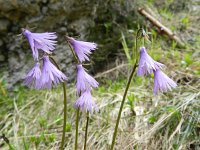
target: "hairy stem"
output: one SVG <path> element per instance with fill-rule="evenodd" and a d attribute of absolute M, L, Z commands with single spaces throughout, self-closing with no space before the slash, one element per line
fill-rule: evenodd
<path fill-rule="evenodd" d="M 89 111 L 87 111 L 87 119 L 86 123 L 85 136 L 84 149 L 85 150 L 86 150 L 87 142 L 87 136 L 88 132 L 89 118 Z"/>

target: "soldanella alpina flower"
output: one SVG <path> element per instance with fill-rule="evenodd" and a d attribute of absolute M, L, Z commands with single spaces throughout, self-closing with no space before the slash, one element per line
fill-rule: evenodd
<path fill-rule="evenodd" d="M 89 60 L 89 57 L 88 56 L 92 53 L 90 52 L 94 50 L 97 49 L 97 44 L 95 43 L 81 41 L 75 40 L 75 39 L 71 37 L 67 37 L 67 39 L 70 44 L 73 48 L 75 52 L 78 57 L 79 61 L 82 62 L 86 60 L 90 61 Z"/>
<path fill-rule="evenodd" d="M 141 47 L 140 50 L 140 57 L 138 69 L 138 76 L 142 76 L 153 73 L 153 70 L 162 69 L 160 68 L 164 67 L 164 65 L 160 63 L 155 61 L 150 57 L 146 51 L 146 48 L 145 47 Z"/>
<path fill-rule="evenodd" d="M 38 60 L 39 55 L 38 50 L 40 49 L 49 54 L 55 49 L 56 42 L 55 40 L 57 37 L 55 33 L 55 32 L 38 33 L 33 33 L 26 29 L 22 29 L 22 33 L 27 39 L 30 45 L 32 52 L 34 60 Z"/>
<path fill-rule="evenodd" d="M 61 82 L 63 82 L 67 80 L 67 78 L 64 73 L 63 73 L 58 69 L 57 68 L 57 67 L 53 65 L 49 59 L 49 57 L 47 56 L 43 56 L 43 65 L 41 77 L 40 82 L 40 89 L 45 89 L 43 88 L 51 89 L 53 85 L 57 85 Z"/>
<path fill-rule="evenodd" d="M 81 94 L 80 93 L 85 91 L 89 88 L 90 89 L 91 87 L 96 88 L 97 88 L 99 84 L 98 83 L 94 78 L 87 73 L 84 67 L 80 64 L 78 64 L 77 67 L 77 75 L 76 86 L 77 94 Z"/>
<path fill-rule="evenodd" d="M 93 110 L 97 110 L 97 107 L 92 97 L 91 93 L 91 89 L 87 89 L 86 91 L 82 93 L 82 94 L 77 100 L 75 103 L 75 107 L 78 108 L 79 108 L 83 111 L 89 112 L 93 112 Z"/>
<path fill-rule="evenodd" d="M 39 87 L 41 74 L 40 65 L 39 63 L 36 63 L 34 67 L 29 71 L 25 78 L 24 84 L 29 87 L 34 87 L 32 88 L 38 89 Z"/>
<path fill-rule="evenodd" d="M 174 89 L 177 85 L 176 83 L 165 74 L 160 70 L 158 69 L 153 71 L 154 73 L 154 87 L 153 91 L 155 95 L 160 91 L 163 92 L 165 92 L 172 89 L 173 87 Z"/>

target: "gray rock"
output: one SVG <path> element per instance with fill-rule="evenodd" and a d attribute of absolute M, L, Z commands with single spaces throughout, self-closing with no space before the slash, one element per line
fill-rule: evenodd
<path fill-rule="evenodd" d="M 0 54 L 0 62 L 5 61 L 5 56 Z"/>
<path fill-rule="evenodd" d="M 1 39 L 0 41 L 0 46 L 4 45 L 3 44 L 3 41 Z"/>
<path fill-rule="evenodd" d="M 8 28 L 8 27 L 10 24 L 10 22 L 6 19 L 0 19 L 0 32 L 6 32 Z"/>
<path fill-rule="evenodd" d="M 118 51 L 120 43 L 121 30 L 127 28 L 127 24 L 131 25 L 136 16 L 134 12 L 135 3 L 131 0 L 124 1 L 118 0 L 114 1 L 104 0 L 92 1 L 94 0 L 64 0 L 60 1 L 56 0 L 14 0 L 16 1 L 8 0 L 0 0 L 0 32 L 1 30 L 0 41 L 5 42 L 1 45 L 5 47 L 0 49 L 1 59 L 6 66 L 9 66 L 7 70 L 8 72 L 8 81 L 11 85 L 21 81 L 26 73 L 34 64 L 31 54 L 30 47 L 27 40 L 16 35 L 21 34 L 21 29 L 26 27 L 35 32 L 57 32 L 58 36 L 58 45 L 55 51 L 55 57 L 62 69 L 68 76 L 70 80 L 74 78 L 75 72 L 75 64 L 70 50 L 64 38 L 65 35 L 73 36 L 85 41 L 90 41 L 98 43 L 99 49 L 93 55 L 93 61 L 95 64 L 95 68 L 101 68 L 103 63 L 105 66 L 108 58 L 113 58 Z"/>

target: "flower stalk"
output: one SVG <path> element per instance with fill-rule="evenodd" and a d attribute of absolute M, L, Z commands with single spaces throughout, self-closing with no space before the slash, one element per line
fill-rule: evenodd
<path fill-rule="evenodd" d="M 64 150 L 65 138 L 66 127 L 67 117 L 67 102 L 66 89 L 66 85 L 63 81 L 63 86 L 64 100 L 64 117 L 63 126 L 62 139 L 61 146 L 61 150 Z"/>
<path fill-rule="evenodd" d="M 85 136 L 84 149 L 85 150 L 86 150 L 87 144 L 87 136 L 88 132 L 89 120 L 89 111 L 87 111 L 87 118 L 86 123 Z"/>
<path fill-rule="evenodd" d="M 93 51 L 97 48 L 97 44 L 95 43 L 87 42 L 76 40 L 74 38 L 66 36 L 66 39 L 68 43 L 73 55 L 77 62 L 77 70 L 76 89 L 76 93 L 79 97 L 75 103 L 75 107 L 77 108 L 76 119 L 75 146 L 75 150 L 77 150 L 78 140 L 78 129 L 79 123 L 78 125 L 80 109 L 82 111 L 86 111 L 87 113 L 87 120 L 86 125 L 85 138 L 84 149 L 86 149 L 87 139 L 87 133 L 89 122 L 89 112 L 92 112 L 94 108 L 96 108 L 95 102 L 93 100 L 91 93 L 92 88 L 96 88 L 98 87 L 98 83 L 93 77 L 88 74 L 86 69 L 82 66 L 82 63 L 87 60 L 88 61 L 90 60 L 89 57 L 92 52 Z"/>
<path fill-rule="evenodd" d="M 63 126 L 62 137 L 61 146 L 61 150 L 64 150 L 65 138 L 66 127 L 67 119 L 67 102 L 66 87 L 66 83 L 64 82 L 62 83 L 63 87 L 64 101 L 63 100 L 64 106 L 64 110 L 62 111 L 64 111 Z M 60 68 L 53 57 L 50 57 L 50 58 L 59 70 L 60 70 Z"/>
<path fill-rule="evenodd" d="M 137 67 L 137 63 L 135 63 L 135 65 L 133 67 L 127 83 L 125 91 L 123 97 L 120 107 L 120 108 L 117 119 L 116 124 L 113 135 L 111 149 L 112 150 L 114 149 L 115 142 L 117 134 L 119 123 L 121 116 L 122 111 L 124 104 L 127 94 L 128 90 L 130 86 L 130 84 L 134 74 Z"/>
<path fill-rule="evenodd" d="M 128 91 L 128 90 L 130 86 L 130 82 L 131 84 L 132 79 L 137 67 L 138 60 L 137 55 L 138 57 L 137 53 L 138 41 L 139 33 L 143 30 L 142 28 L 138 30 L 136 34 L 135 49 L 135 53 L 134 53 L 136 57 L 135 58 L 135 63 L 133 67 L 130 75 L 128 79 L 128 80 L 124 93 L 122 101 L 120 107 L 116 123 L 114 131 L 112 140 L 111 149 L 112 150 L 114 149 L 115 142 L 117 134 L 119 123 L 121 116 L 122 111 L 125 101 Z"/>
<path fill-rule="evenodd" d="M 76 113 L 76 127 L 75 140 L 75 150 L 77 150 L 78 146 L 78 134 L 79 120 L 79 116 L 80 108 L 77 108 Z"/>
<path fill-rule="evenodd" d="M 76 124 L 75 139 L 75 144 L 74 149 L 77 150 L 78 146 L 78 134 L 79 124 L 79 120 L 80 108 L 77 108 L 76 113 Z M 77 64 L 81 64 L 80 63 L 71 45 L 67 38 L 66 36 L 66 39 L 69 46 L 75 60 L 76 60 Z"/>

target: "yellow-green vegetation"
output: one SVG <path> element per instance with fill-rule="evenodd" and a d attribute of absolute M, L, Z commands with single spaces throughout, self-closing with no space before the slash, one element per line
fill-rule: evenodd
<path fill-rule="evenodd" d="M 118 150 L 143 150 L 168 149 L 173 150 L 200 149 L 200 64 L 199 60 L 200 56 L 200 26 L 195 22 L 198 18 L 192 14 L 183 15 L 179 13 L 175 14 L 167 9 L 163 9 L 160 13 L 163 18 L 163 23 L 175 31 L 178 30 L 181 36 L 186 42 L 186 48 L 177 48 L 175 43 L 159 34 L 155 30 L 151 30 L 150 38 L 152 42 L 147 44 L 147 48 L 151 56 L 156 60 L 163 63 L 167 66 L 164 72 L 168 74 L 170 78 L 177 82 L 178 87 L 171 92 L 161 93 L 155 96 L 152 91 L 153 87 L 153 76 L 148 76 L 145 78 L 135 76 L 132 81 L 128 94 L 119 127 L 115 148 Z M 7 90 L 7 83 L 2 77 L 0 80 L 0 136 L 5 133 L 5 137 L 9 140 L 10 146 L 3 140 L 0 141 L 0 150 L 12 149 L 17 150 L 30 150 L 34 149 L 41 150 L 55 150 L 59 148 L 61 139 L 62 129 L 63 95 L 61 86 L 51 91 L 45 90 L 38 91 L 29 89 L 21 85 L 15 86 L 12 90 Z M 95 150 L 108 150 L 112 141 L 112 137 L 118 112 L 127 81 L 127 76 L 130 72 L 131 61 L 128 53 L 132 53 L 132 48 L 135 43 L 132 39 L 133 33 L 126 32 L 121 40 L 126 53 L 122 53 L 116 61 L 116 67 L 97 74 L 96 78 L 100 83 L 100 87 L 94 90 L 93 95 L 99 109 L 99 111 L 91 115 L 88 136 L 88 149 Z M 73 149 L 75 132 L 75 122 L 76 112 L 74 107 L 74 103 L 76 99 L 74 87 L 73 83 L 67 86 L 68 106 L 68 121 L 66 127 L 66 149 L 69 150 Z M 86 118 L 86 114 L 82 113 L 80 117 L 79 126 L 79 135 L 78 148 L 82 149 L 84 142 L 84 135 Z M 105 22 L 105 27 L 109 30 L 110 24 Z M 149 3 L 153 3 L 153 0 L 149 0 Z M 134 28 L 133 32 L 137 31 Z"/>
<path fill-rule="evenodd" d="M 178 86 L 174 91 L 155 96 L 152 94 L 153 78 L 150 76 L 146 78 L 134 77 L 123 111 L 122 118 L 120 122 L 116 148 L 119 149 L 181 149 L 185 149 L 193 147 L 198 148 L 200 136 L 199 134 L 200 122 L 200 94 L 199 90 L 200 86 L 199 75 L 200 75 L 198 57 L 192 50 L 193 46 L 188 45 L 188 48 L 181 50 L 170 46 L 162 49 L 160 45 L 162 38 L 155 43 L 151 49 L 153 58 L 162 62 L 168 67 L 164 71 L 177 82 Z M 12 92 L 6 90 L 6 83 L 1 80 L 0 105 L 1 112 L 0 117 L 0 133 L 4 133 L 12 145 L 14 149 L 57 149 L 61 138 L 62 124 L 63 101 L 62 88 L 60 87 L 51 91 L 44 90 L 42 91 L 31 90 L 21 86 L 16 86 Z M 94 113 L 91 117 L 89 129 L 88 146 L 91 149 L 106 150 L 111 143 L 111 136 L 113 132 L 118 111 L 126 83 L 126 75 L 130 73 L 129 70 L 130 65 L 126 63 L 123 68 L 117 67 L 107 73 L 99 73 L 96 80 L 100 81 L 101 85 L 93 94 L 97 103 L 99 108 L 99 112 Z M 66 149 L 72 149 L 74 144 L 75 124 L 75 115 L 74 102 L 76 98 L 73 84 L 68 86 L 69 109 L 68 114 L 69 120 L 67 124 L 67 145 Z M 84 139 L 85 117 L 86 114 L 81 114 L 79 133 L 79 148 L 82 148 Z M 1 141 L 1 149 L 8 149 L 8 145 L 3 141 Z M 111 75 L 113 80 L 108 80 Z"/>

